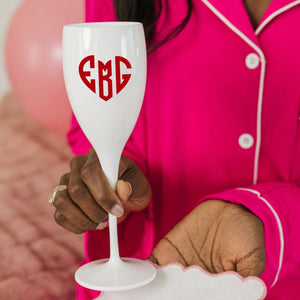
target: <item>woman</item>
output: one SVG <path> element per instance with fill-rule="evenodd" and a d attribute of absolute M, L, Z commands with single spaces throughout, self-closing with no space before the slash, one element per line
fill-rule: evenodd
<path fill-rule="evenodd" d="M 120 218 L 119 234 L 121 255 L 145 259 L 151 254 L 152 261 L 161 264 L 177 261 L 186 266 L 196 264 L 213 273 L 234 270 L 245 276 L 252 275 L 261 276 L 268 288 L 268 299 L 296 299 L 299 293 L 300 259 L 297 249 L 300 244 L 300 188 L 300 138 L 299 134 L 300 74 L 300 1 L 280 0 L 254 0 L 234 1 L 208 0 L 136 1 L 87 0 L 87 21 L 137 20 L 144 23 L 148 44 L 148 75 L 145 99 L 140 117 L 121 159 L 119 180 L 115 194 L 108 186 L 94 153 L 74 118 L 68 137 L 70 144 L 76 156 L 71 163 L 71 172 L 61 177 L 60 185 L 68 185 L 68 189 L 57 194 L 54 200 L 56 221 L 62 226 L 76 233 L 86 232 L 86 261 L 109 257 L 107 226 L 107 211 Z M 78 287 L 78 299 L 91 299 L 98 294 Z"/>

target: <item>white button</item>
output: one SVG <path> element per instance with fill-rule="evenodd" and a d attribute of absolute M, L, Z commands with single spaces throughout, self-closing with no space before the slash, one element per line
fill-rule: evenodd
<path fill-rule="evenodd" d="M 251 54 L 248 54 L 245 61 L 246 65 L 249 69 L 254 69 L 258 67 L 260 62 L 259 56 L 258 55 L 254 53 L 249 53 Z"/>
<path fill-rule="evenodd" d="M 243 133 L 245 134 L 242 134 L 239 138 L 238 142 L 240 147 L 244 149 L 248 149 L 252 147 L 254 143 L 254 138 L 252 137 L 253 136 L 247 133 Z"/>

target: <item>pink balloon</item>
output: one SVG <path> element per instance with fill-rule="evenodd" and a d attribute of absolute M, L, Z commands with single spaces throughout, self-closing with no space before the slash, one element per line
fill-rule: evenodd
<path fill-rule="evenodd" d="M 84 22 L 84 0 L 26 0 L 21 5 L 13 17 L 7 33 L 6 46 L 6 58 L 8 74 L 16 97 L 30 116 L 43 126 L 61 134 L 66 134 L 70 120 L 71 111 L 64 84 L 62 66 L 62 55 L 61 50 L 63 25 L 73 23 Z"/>

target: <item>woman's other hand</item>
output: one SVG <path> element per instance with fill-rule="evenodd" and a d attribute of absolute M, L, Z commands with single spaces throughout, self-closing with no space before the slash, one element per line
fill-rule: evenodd
<path fill-rule="evenodd" d="M 239 273 L 243 276 L 258 276 L 263 272 L 265 265 L 264 230 L 261 220 L 245 208 L 243 206 L 219 200 L 207 200 L 194 209 L 190 214 L 179 223 L 161 240 L 153 251 L 149 259 L 156 264 L 163 265 L 174 262 L 178 262 L 185 266 L 198 265 L 210 273 L 218 273 L 226 271 L 235 271 Z"/>

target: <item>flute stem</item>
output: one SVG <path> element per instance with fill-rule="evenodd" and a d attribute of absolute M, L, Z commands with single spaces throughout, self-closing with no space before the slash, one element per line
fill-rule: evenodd
<path fill-rule="evenodd" d="M 121 261 L 119 253 L 118 239 L 117 224 L 117 217 L 113 216 L 114 215 L 109 214 L 109 225 L 110 243 L 110 257 L 109 261 L 110 263 L 114 263 L 121 262 Z"/>

